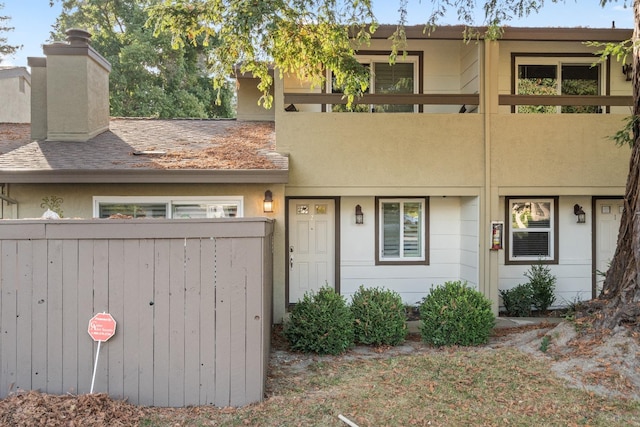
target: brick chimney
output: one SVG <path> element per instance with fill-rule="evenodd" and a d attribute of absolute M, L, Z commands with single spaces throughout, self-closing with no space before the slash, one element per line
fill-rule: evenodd
<path fill-rule="evenodd" d="M 84 142 L 109 129 L 109 75 L 111 68 L 110 63 L 89 45 L 91 35 L 87 31 L 79 29 L 66 30 L 67 38 L 66 42 L 59 42 L 42 46 L 46 58 L 28 58 L 28 63 L 32 70 L 31 125 L 31 139 L 59 141 L 75 141 Z"/>

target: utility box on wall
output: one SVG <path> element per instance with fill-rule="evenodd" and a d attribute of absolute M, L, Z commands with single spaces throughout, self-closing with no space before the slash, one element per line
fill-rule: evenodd
<path fill-rule="evenodd" d="M 272 220 L 241 218 L 217 220 L 0 220 L 0 398 L 19 390 L 35 390 L 55 394 L 82 394 L 90 391 L 96 344 L 87 333 L 87 324 L 95 312 L 109 312 L 118 322 L 118 332 L 103 346 L 97 369 L 94 391 L 141 405 L 181 407 L 193 405 L 239 406 L 261 401 L 264 395 L 270 347 L 272 284 Z"/>

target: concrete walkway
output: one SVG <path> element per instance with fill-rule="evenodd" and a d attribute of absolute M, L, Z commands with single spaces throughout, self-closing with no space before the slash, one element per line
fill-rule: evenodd
<path fill-rule="evenodd" d="M 563 321 L 565 319 L 553 317 L 496 317 L 496 324 L 495 328 L 510 328 L 545 323 L 557 324 Z M 420 321 L 409 321 L 407 322 L 409 333 L 419 333 Z"/>

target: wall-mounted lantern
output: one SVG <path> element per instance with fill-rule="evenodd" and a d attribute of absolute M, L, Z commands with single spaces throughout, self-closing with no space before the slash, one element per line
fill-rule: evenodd
<path fill-rule="evenodd" d="M 574 213 L 577 217 L 577 223 L 581 223 L 581 224 L 586 222 L 586 215 L 583 209 L 580 205 L 576 204 L 574 206 Z"/>
<path fill-rule="evenodd" d="M 362 209 L 360 205 L 356 205 L 355 210 L 355 223 L 359 225 L 363 224 L 363 214 Z"/>
<path fill-rule="evenodd" d="M 273 205 L 272 192 L 268 189 L 265 193 L 263 203 L 263 212 L 266 213 L 273 213 Z"/>
<path fill-rule="evenodd" d="M 622 67 L 622 71 L 625 76 L 626 81 L 631 81 L 632 79 L 632 74 L 633 68 L 632 64 L 624 64 Z"/>

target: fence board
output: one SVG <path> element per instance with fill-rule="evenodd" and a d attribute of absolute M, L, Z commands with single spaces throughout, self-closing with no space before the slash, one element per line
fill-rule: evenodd
<path fill-rule="evenodd" d="M 215 239 L 202 239 L 201 244 L 200 262 L 201 268 L 200 329 L 200 359 L 201 363 L 200 378 L 200 405 L 214 405 L 216 398 L 216 379 L 215 375 L 216 365 L 215 360 L 216 324 L 216 313 L 215 309 L 216 305 L 215 278 Z"/>
<path fill-rule="evenodd" d="M 186 349 L 184 365 L 184 404 L 189 405 L 198 405 L 200 402 L 200 338 L 200 288 L 201 280 L 200 239 L 186 239 L 185 256 L 185 319 L 184 348 Z"/>
<path fill-rule="evenodd" d="M 54 393 L 89 392 L 97 347 L 87 332 L 89 319 L 98 312 L 110 312 L 118 323 L 115 336 L 102 345 L 93 392 L 108 392 L 113 398 L 125 398 L 136 405 L 179 406 L 207 404 L 240 406 L 263 399 L 269 346 L 271 310 L 271 237 L 274 227 L 270 220 L 202 220 L 180 221 L 178 229 L 185 230 L 185 237 L 176 238 L 173 220 L 142 221 L 134 236 L 125 236 L 135 223 L 89 221 L 82 221 L 78 229 L 73 221 L 20 222 L 20 234 L 0 220 L 0 398 L 16 387 Z M 91 236 L 81 236 L 88 226 L 95 227 Z"/>
<path fill-rule="evenodd" d="M 92 377 L 95 352 L 93 341 L 88 332 L 88 323 L 95 313 L 93 269 L 94 267 L 94 240 L 78 240 L 78 299 L 77 318 L 78 340 L 78 393 L 88 393 L 90 389 Z"/>
<path fill-rule="evenodd" d="M 230 402 L 240 402 L 245 394 L 246 372 L 246 364 L 247 350 L 245 345 L 246 327 L 247 270 L 246 263 L 248 259 L 247 245 L 248 241 L 243 239 L 232 239 L 232 262 L 231 269 L 229 273 L 231 277 L 231 301 L 231 333 L 230 342 L 231 352 L 230 375 Z"/>
<path fill-rule="evenodd" d="M 139 303 L 139 292 L 141 288 L 141 248 L 139 240 L 125 240 L 123 248 L 123 269 L 124 273 L 123 282 L 123 316 L 120 323 L 117 327 L 117 333 L 122 337 L 123 349 L 127 353 L 123 355 L 123 388 L 130 399 L 136 402 L 140 400 L 138 366 L 140 366 L 140 320 L 143 308 Z"/>
<path fill-rule="evenodd" d="M 216 296 L 215 311 L 215 323 L 216 337 L 214 354 L 215 360 L 215 383 L 216 391 L 215 406 L 226 406 L 230 400 L 231 340 L 231 305 L 232 255 L 232 239 L 216 239 L 216 247 L 215 258 L 216 262 L 215 281 Z"/>
<path fill-rule="evenodd" d="M 94 240 L 93 254 L 93 290 L 94 312 L 87 320 L 87 327 L 90 319 L 94 314 L 104 312 L 109 312 L 109 267 L 108 252 L 109 242 L 106 240 Z M 108 348 L 106 351 L 104 346 L 100 345 L 100 354 L 97 355 L 98 344 L 94 342 L 93 349 L 94 365 L 96 356 L 98 357 L 98 363 L 96 369 L 94 388 L 93 391 L 97 393 L 101 392 L 108 393 L 109 387 L 108 379 L 109 355 Z"/>
<path fill-rule="evenodd" d="M 108 355 L 108 393 L 115 398 L 121 399 L 125 397 L 124 390 L 124 339 L 122 334 L 124 314 L 124 279 L 126 272 L 125 267 L 124 240 L 120 239 L 108 240 L 108 290 L 108 311 L 112 316 L 116 322 L 116 330 L 115 335 L 106 342 L 102 344 L 102 351 Z"/>
<path fill-rule="evenodd" d="M 74 240 L 63 240 L 62 245 L 62 305 L 63 309 L 62 316 L 62 346 L 63 350 L 62 361 L 62 388 L 63 392 L 78 393 L 78 340 L 79 336 L 78 323 L 78 241 Z"/>
<path fill-rule="evenodd" d="M 143 405 L 153 405 L 154 403 L 154 327 L 154 309 L 155 305 L 154 284 L 154 269 L 155 241 L 151 239 L 140 240 L 139 277 L 139 295 L 137 311 L 140 317 L 138 328 L 139 332 L 139 362 L 138 371 L 139 373 L 138 384 L 139 403 Z"/>
<path fill-rule="evenodd" d="M 260 279 L 263 275 L 262 266 L 262 246 L 260 241 L 246 241 L 246 259 L 253 261 L 252 265 L 246 268 L 247 275 L 246 310 L 245 325 L 246 323 L 246 364 L 244 369 L 247 380 L 245 381 L 246 387 L 244 395 L 249 399 L 255 399 L 260 400 L 261 396 L 264 391 L 264 385 L 256 381 L 250 381 L 247 379 L 256 378 L 261 378 L 266 369 L 263 365 L 264 358 L 262 353 L 262 349 L 264 345 L 262 333 L 262 302 L 264 297 Z"/>
<path fill-rule="evenodd" d="M 46 240 L 38 240 L 33 242 L 33 276 L 32 323 L 33 327 L 32 332 L 32 389 L 36 390 L 47 391 L 47 339 L 48 335 L 47 312 L 48 303 L 47 288 L 47 269 L 48 265 L 47 250 L 48 245 Z"/>
<path fill-rule="evenodd" d="M 47 329 L 48 333 L 47 342 L 47 390 L 52 393 L 59 394 L 64 392 L 62 385 L 62 376 L 63 342 L 62 337 L 63 325 L 62 316 L 63 312 L 62 291 L 62 241 L 58 240 L 48 240 L 48 247 L 47 296 L 48 294 L 47 321 Z"/>
<path fill-rule="evenodd" d="M 169 276 L 170 240 L 156 240 L 155 245 L 154 308 L 154 341 L 153 345 L 154 351 L 154 406 L 168 406 L 169 402 L 169 334 L 170 329 Z"/>
<path fill-rule="evenodd" d="M 169 286 L 170 290 L 169 307 L 170 328 L 169 345 L 169 406 L 181 406 L 184 401 L 184 386 L 185 340 L 185 240 L 173 239 L 170 242 L 170 281 Z"/>
<path fill-rule="evenodd" d="M 19 240 L 17 246 L 17 267 L 18 271 L 17 284 L 17 340 L 16 349 L 17 355 L 21 355 L 17 359 L 17 364 L 16 389 L 25 390 L 31 390 L 31 357 L 22 357 L 22 355 L 32 355 L 32 306 L 33 290 L 32 286 L 33 280 L 33 245 L 31 240 Z"/>
<path fill-rule="evenodd" d="M 0 319 L 1 333 L 3 340 L 3 344 L 0 348 L 0 367 L 2 375 L 0 383 L 0 389 L 5 393 L 12 391 L 15 387 L 17 379 L 17 357 L 16 347 L 17 339 L 16 306 L 15 302 L 17 297 L 16 282 L 17 273 L 16 266 L 16 262 L 17 242 L 12 240 L 2 241 L 0 249 L 0 253 L 2 265 L 2 270 L 0 278 Z"/>

